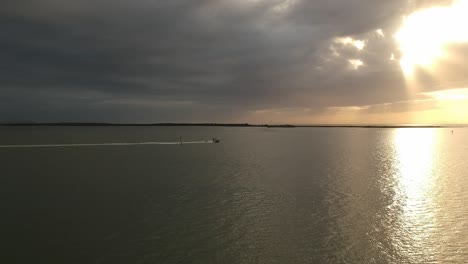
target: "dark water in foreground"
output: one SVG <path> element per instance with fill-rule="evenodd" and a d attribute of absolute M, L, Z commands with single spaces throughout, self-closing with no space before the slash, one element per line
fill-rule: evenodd
<path fill-rule="evenodd" d="M 158 141 L 176 141 L 181 134 L 186 140 L 204 140 L 216 136 L 222 138 L 221 144 L 130 146 L 102 146 L 77 148 L 0 149 L 0 199 L 1 263 L 424 263 L 468 263 L 468 129 L 456 128 L 453 136 L 450 129 L 405 128 L 401 129 L 311 128 L 104 127 L 70 127 L 14 128 L 0 128 L 0 144 L 92 143 Z"/>

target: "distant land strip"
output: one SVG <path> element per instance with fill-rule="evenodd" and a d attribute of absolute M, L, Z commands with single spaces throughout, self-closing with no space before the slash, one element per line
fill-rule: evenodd
<path fill-rule="evenodd" d="M 58 122 L 54 123 L 0 123 L 0 126 L 146 126 L 192 126 L 215 127 L 256 127 L 279 128 L 313 127 L 333 128 L 337 127 L 346 128 L 432 128 L 455 127 L 466 127 L 467 125 L 397 125 L 324 125 L 320 124 L 314 125 L 305 125 L 275 124 L 260 124 L 238 123 L 108 123 L 86 122 Z"/>

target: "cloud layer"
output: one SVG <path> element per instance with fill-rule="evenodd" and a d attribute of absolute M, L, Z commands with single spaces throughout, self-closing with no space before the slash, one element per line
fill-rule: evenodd
<path fill-rule="evenodd" d="M 324 122 L 330 114 L 330 109 L 385 104 L 416 99 L 408 90 L 409 85 L 399 65 L 400 52 L 393 36 L 401 25 L 404 16 L 417 9 L 436 4 L 447 4 L 451 1 L 294 0 L 174 0 L 170 1 L 128 0 L 70 0 L 66 1 L 52 0 L 33 1 L 19 0 L 0 4 L 0 67 L 0 121 L 48 121 L 163 122 L 256 122 L 311 123 Z M 441 70 L 456 68 L 437 78 L 424 72 L 417 72 L 418 93 L 451 88 L 449 84 L 468 85 L 468 79 L 463 77 L 467 69 L 449 60 Z M 467 46 L 458 45 L 451 48 L 458 58 L 468 55 Z"/>

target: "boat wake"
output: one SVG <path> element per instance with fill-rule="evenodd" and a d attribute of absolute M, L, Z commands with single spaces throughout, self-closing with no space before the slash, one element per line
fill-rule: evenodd
<path fill-rule="evenodd" d="M 0 145 L 0 148 L 40 148 L 63 147 L 81 147 L 104 146 L 125 146 L 148 145 L 175 145 L 198 144 L 207 144 L 218 143 L 213 140 L 207 140 L 203 141 L 194 141 L 172 142 L 137 142 L 115 143 L 100 143 L 78 144 L 49 144 L 27 145 Z"/>

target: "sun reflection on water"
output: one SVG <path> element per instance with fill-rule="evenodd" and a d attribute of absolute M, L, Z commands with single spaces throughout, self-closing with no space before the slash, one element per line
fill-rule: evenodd
<path fill-rule="evenodd" d="M 421 198 L 425 196 L 431 184 L 431 171 L 432 171 L 435 141 L 435 133 L 434 129 L 407 128 L 396 130 L 394 137 L 396 151 L 400 174 L 400 180 L 401 186 L 408 197 L 408 202 L 414 203 L 421 202 Z"/>
<path fill-rule="evenodd" d="M 402 224 L 398 240 L 405 239 L 404 244 L 412 248 L 411 253 L 421 254 L 424 249 L 427 238 L 433 235 L 433 230 L 436 223 L 436 217 L 434 214 L 435 201 L 432 193 L 434 189 L 437 144 L 437 133 L 436 129 L 417 128 L 404 128 L 395 130 L 394 139 L 396 165 L 398 169 L 398 186 L 402 212 Z M 406 251 L 415 257 L 416 256 Z"/>

